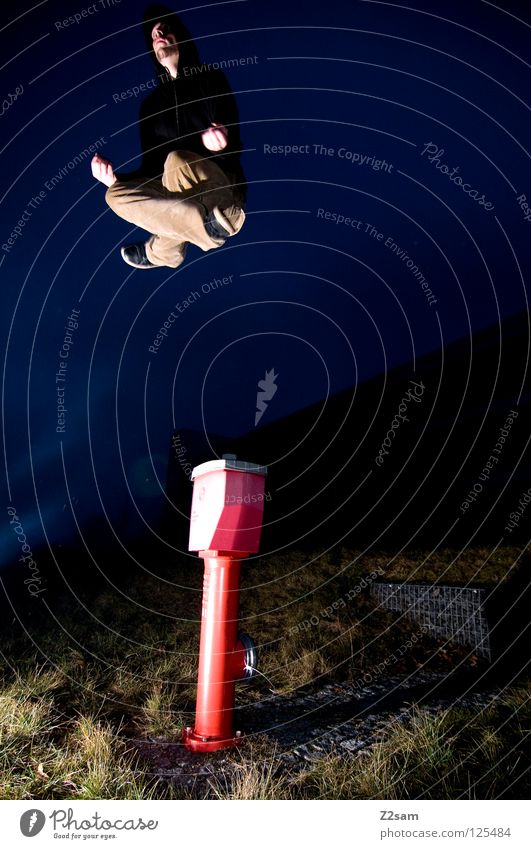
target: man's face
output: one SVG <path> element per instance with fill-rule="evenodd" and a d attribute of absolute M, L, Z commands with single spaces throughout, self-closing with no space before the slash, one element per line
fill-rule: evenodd
<path fill-rule="evenodd" d="M 179 50 L 177 40 L 175 34 L 170 29 L 167 23 L 161 22 L 157 22 L 153 28 L 151 34 L 154 52 L 159 63 L 163 65 L 166 58 L 171 56 L 174 61 L 179 54 Z"/>

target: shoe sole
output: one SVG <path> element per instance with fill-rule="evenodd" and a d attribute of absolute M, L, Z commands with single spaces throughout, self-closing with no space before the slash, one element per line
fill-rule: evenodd
<path fill-rule="evenodd" d="M 229 238 L 236 235 L 242 227 L 245 220 L 245 212 L 239 207 L 230 207 L 222 210 L 216 205 L 211 212 L 218 223 L 227 233 Z"/>
<path fill-rule="evenodd" d="M 123 260 L 130 266 L 139 270 L 150 270 L 156 268 L 156 266 L 152 264 L 148 265 L 141 265 L 137 264 L 129 259 L 125 253 L 125 248 L 123 247 L 120 252 Z"/>

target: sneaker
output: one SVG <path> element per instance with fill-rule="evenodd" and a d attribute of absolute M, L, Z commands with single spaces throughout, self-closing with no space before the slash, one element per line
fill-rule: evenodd
<path fill-rule="evenodd" d="M 151 269 L 157 267 L 148 260 L 144 243 L 138 243 L 121 248 L 121 256 L 126 263 L 138 269 Z"/>
<path fill-rule="evenodd" d="M 205 229 L 211 238 L 221 238 L 225 239 L 237 234 L 242 227 L 245 220 L 245 214 L 242 208 L 238 206 L 232 206 L 222 209 L 216 205 L 207 216 L 204 223 Z"/>

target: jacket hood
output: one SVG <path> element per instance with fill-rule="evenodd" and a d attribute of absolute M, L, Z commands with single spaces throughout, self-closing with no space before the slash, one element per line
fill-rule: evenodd
<path fill-rule="evenodd" d="M 153 50 L 151 32 L 156 22 L 162 21 L 167 23 L 176 37 L 179 45 L 179 72 L 185 67 L 197 66 L 201 64 L 199 54 L 189 31 L 177 14 L 167 7 L 160 4 L 152 4 L 145 9 L 142 26 L 144 36 L 148 50 L 159 74 L 163 69 L 157 59 Z"/>

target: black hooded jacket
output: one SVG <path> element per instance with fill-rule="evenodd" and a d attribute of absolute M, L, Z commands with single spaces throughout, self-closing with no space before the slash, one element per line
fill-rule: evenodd
<path fill-rule="evenodd" d="M 238 187 L 240 197 L 245 198 L 245 178 L 240 163 L 239 152 L 241 148 L 237 107 L 228 82 L 221 71 L 209 69 L 200 63 L 196 48 L 189 34 L 179 18 L 165 7 L 153 6 L 146 10 L 143 26 L 145 38 L 156 66 L 160 82 L 157 88 L 142 102 L 140 110 L 140 132 L 143 157 L 139 172 L 143 177 L 161 176 L 167 154 L 175 149 L 188 150 L 212 159 Z M 166 21 L 176 36 L 179 46 L 178 78 L 172 79 L 157 61 L 152 50 L 151 30 L 158 20 Z M 202 144 L 201 133 L 217 122 L 228 129 L 228 145 L 222 152 L 211 152 Z"/>

